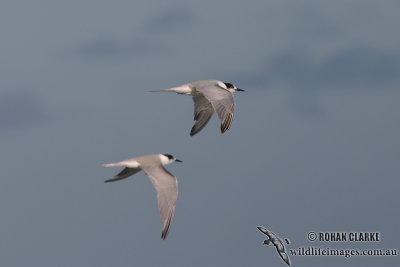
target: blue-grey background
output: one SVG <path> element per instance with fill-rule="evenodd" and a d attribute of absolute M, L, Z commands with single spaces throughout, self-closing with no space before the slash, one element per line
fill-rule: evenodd
<path fill-rule="evenodd" d="M 20 1 L 2 0 L 0 9 L 0 266 L 285 266 L 274 249 L 260 245 L 265 237 L 255 228 L 260 224 L 291 241 L 290 249 L 306 246 L 338 248 L 398 248 L 400 218 L 399 214 L 400 132 L 400 33 L 399 1 L 346 0 L 330 1 L 292 1 L 280 0 L 258 1 L 100 1 L 96 0 L 44 1 Z M 103 184 L 104 180 L 116 174 L 120 168 L 104 168 L 99 165 L 151 153 L 169 153 L 184 161 L 166 167 L 179 178 L 179 195 L 171 231 L 166 241 L 160 239 L 162 225 L 159 219 L 155 190 L 143 172 L 115 184 Z M 201 79 L 217 79 L 235 84 L 247 92 L 236 94 L 236 113 L 231 129 L 221 136 L 216 116 L 196 137 L 188 136 L 193 123 L 193 105 L 190 97 L 173 94 L 150 94 L 145 91 L 168 88 Z M 399 257 L 291 257 L 293 266 L 399 266 Z M 306 238 L 308 231 L 380 231 L 382 240 L 378 243 L 310 243 Z"/>

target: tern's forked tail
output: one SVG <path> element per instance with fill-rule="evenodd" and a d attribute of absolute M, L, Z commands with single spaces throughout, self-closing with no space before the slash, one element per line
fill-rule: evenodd
<path fill-rule="evenodd" d="M 167 89 L 162 89 L 164 90 L 151 90 L 146 92 L 168 92 L 171 90 Z"/>

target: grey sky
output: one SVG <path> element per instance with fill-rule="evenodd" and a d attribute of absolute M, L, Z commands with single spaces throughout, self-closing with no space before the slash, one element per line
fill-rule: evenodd
<path fill-rule="evenodd" d="M 292 242 L 287 249 L 309 246 L 339 248 L 398 248 L 400 216 L 398 211 L 399 165 L 400 36 L 398 32 L 400 3 L 396 1 L 245 1 L 204 1 L 193 3 L 185 1 L 6 1 L 0 3 L 0 74 L 0 214 L 0 266 L 285 266 L 274 249 L 260 245 L 265 238 L 255 227 L 261 225 Z M 169 153 L 183 160 L 183 164 L 173 164 L 167 168 L 178 177 L 179 195 L 170 234 L 165 242 L 160 239 L 161 223 L 159 218 L 155 191 L 145 175 L 140 174 L 115 184 L 103 184 L 119 170 L 102 168 L 100 164 L 153 153 Z M 221 136 L 217 116 L 195 137 L 188 136 L 193 123 L 193 105 L 190 97 L 173 94 L 149 94 L 144 91 L 162 89 L 201 79 L 216 79 L 233 83 L 247 92 L 236 94 L 237 108 L 231 129 Z M 291 257 L 292 266 L 398 266 L 399 257 Z M 305 236 L 311 231 L 379 231 L 384 241 L 377 243 L 309 243 Z"/>

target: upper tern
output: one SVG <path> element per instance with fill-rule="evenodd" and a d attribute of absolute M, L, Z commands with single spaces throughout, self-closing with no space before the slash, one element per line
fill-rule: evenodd
<path fill-rule="evenodd" d="M 168 154 L 153 154 L 130 159 L 115 163 L 105 164 L 101 166 L 110 167 L 121 166 L 125 168 L 113 178 L 105 181 L 107 183 L 121 180 L 133 175 L 141 170 L 149 177 L 157 192 L 158 203 L 161 220 L 164 224 L 161 237 L 164 241 L 169 231 L 174 212 L 175 204 L 178 196 L 177 181 L 176 177 L 163 167 L 173 162 L 183 162 L 177 159 L 173 156 Z"/>
<path fill-rule="evenodd" d="M 226 83 L 216 80 L 203 80 L 189 83 L 176 87 L 168 89 L 153 91 L 150 92 L 174 92 L 181 94 L 189 95 L 193 96 L 194 106 L 194 119 L 196 122 L 192 128 L 190 133 L 190 137 L 202 130 L 209 121 L 215 110 L 221 121 L 221 133 L 223 133 L 230 128 L 233 119 L 235 106 L 233 92 L 238 91 L 244 91 L 243 89 L 239 89 L 234 85 L 230 83 Z"/>

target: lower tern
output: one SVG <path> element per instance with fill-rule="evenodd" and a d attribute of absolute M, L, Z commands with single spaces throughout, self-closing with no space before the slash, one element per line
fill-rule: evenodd
<path fill-rule="evenodd" d="M 238 88 L 236 86 L 230 83 L 226 83 L 216 80 L 203 80 L 189 83 L 176 87 L 168 89 L 153 91 L 150 92 L 175 92 L 179 94 L 191 95 L 193 97 L 194 105 L 194 119 L 196 122 L 192 128 L 190 134 L 191 137 L 201 131 L 209 121 L 215 111 L 220 119 L 221 121 L 221 133 L 223 133 L 230 128 L 234 114 L 235 104 L 233 92 L 238 91 L 246 91 Z"/>
<path fill-rule="evenodd" d="M 163 167 L 173 162 L 182 162 L 182 161 L 169 154 L 153 154 L 130 159 L 115 163 L 103 164 L 104 167 L 125 167 L 121 172 L 111 179 L 105 181 L 105 183 L 117 181 L 124 179 L 142 170 L 150 179 L 157 192 L 158 204 L 161 220 L 164 224 L 161 237 L 163 240 L 167 237 L 173 216 L 178 193 L 176 177 Z"/>

